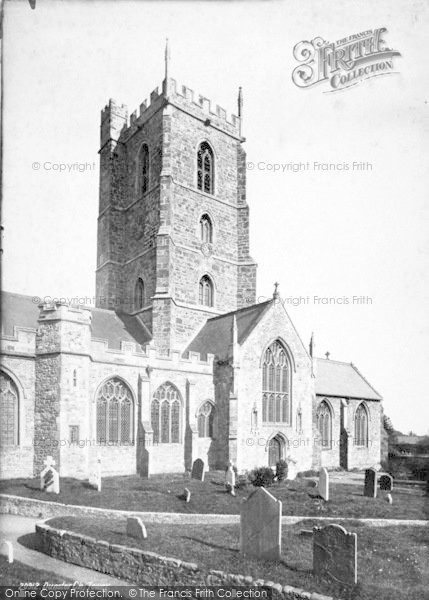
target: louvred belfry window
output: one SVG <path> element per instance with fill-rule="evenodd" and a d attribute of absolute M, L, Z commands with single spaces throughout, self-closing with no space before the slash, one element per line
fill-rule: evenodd
<path fill-rule="evenodd" d="M 197 188 L 209 194 L 214 194 L 214 159 L 213 152 L 210 146 L 206 141 L 200 144 L 197 155 Z"/>

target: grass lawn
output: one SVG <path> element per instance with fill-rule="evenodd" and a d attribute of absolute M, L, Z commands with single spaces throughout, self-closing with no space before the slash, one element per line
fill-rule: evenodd
<path fill-rule="evenodd" d="M 89 487 L 87 482 L 70 478 L 61 478 L 61 492 L 57 495 L 40 492 L 38 479 L 24 479 L 4 480 L 0 482 L 0 492 L 62 503 L 125 510 L 167 512 L 239 514 L 241 500 L 247 497 L 254 488 L 249 484 L 243 484 L 237 491 L 236 497 L 227 494 L 223 486 L 224 474 L 220 472 L 209 472 L 204 482 L 185 478 L 180 475 L 154 476 L 149 479 L 143 479 L 138 476 L 108 477 L 103 478 L 101 493 Z M 376 499 L 363 497 L 363 486 L 338 483 L 330 485 L 330 502 L 325 502 L 311 496 L 316 494 L 315 488 L 308 487 L 308 481 L 298 479 L 294 481 L 280 483 L 268 488 L 273 495 L 283 502 L 283 515 L 384 518 L 419 519 L 429 519 L 429 499 L 421 489 L 404 489 L 395 488 L 392 493 L 393 504 L 389 505 L 385 500 L 385 493 L 379 491 Z M 191 491 L 191 500 L 186 504 L 181 497 L 185 486 Z"/>
<path fill-rule="evenodd" d="M 427 545 L 429 541 L 429 530 L 421 528 L 404 526 L 376 528 L 356 522 L 343 524 L 348 530 L 358 533 L 358 585 L 350 590 L 345 590 L 327 581 L 317 581 L 312 574 L 312 537 L 300 533 L 304 529 L 311 529 L 318 520 L 310 520 L 291 526 L 283 526 L 282 537 L 282 561 L 269 562 L 242 557 L 239 552 L 239 526 L 208 526 L 147 524 L 148 539 L 140 540 L 126 535 L 126 522 L 113 522 L 106 518 L 91 518 L 61 517 L 52 519 L 48 522 L 51 526 L 78 532 L 113 543 L 141 548 L 169 556 L 197 563 L 201 568 L 222 570 L 232 573 L 238 573 L 297 587 L 306 590 L 359 600 L 414 600 L 426 598 L 429 588 L 429 574 L 427 566 Z"/>
<path fill-rule="evenodd" d="M 8 563 L 7 559 L 3 556 L 0 556 L 0 586 L 4 586 L 9 585 L 18 586 L 22 584 L 43 584 L 46 582 L 53 584 L 67 583 L 71 584 L 73 581 L 61 577 L 54 573 L 37 569 L 15 560 L 13 563 Z"/>

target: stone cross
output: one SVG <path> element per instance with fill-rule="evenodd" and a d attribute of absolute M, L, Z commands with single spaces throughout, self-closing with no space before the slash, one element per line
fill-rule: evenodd
<path fill-rule="evenodd" d="M 191 478 L 197 479 L 201 481 L 204 481 L 205 469 L 205 465 L 203 460 L 199 458 L 193 462 L 191 474 Z"/>
<path fill-rule="evenodd" d="M 8 563 L 13 563 L 14 559 L 13 548 L 13 546 L 11 542 L 7 540 L 2 540 L 0 543 L 0 553 L 1 555 L 5 555 L 7 557 Z"/>
<path fill-rule="evenodd" d="M 40 489 L 48 493 L 54 493 L 58 494 L 60 491 L 59 480 L 59 476 L 58 472 L 54 468 L 55 462 L 52 456 L 47 456 L 46 460 L 44 461 L 45 467 L 40 474 Z"/>
<path fill-rule="evenodd" d="M 364 496 L 374 498 L 376 498 L 377 492 L 377 473 L 374 468 L 370 468 L 365 470 L 364 492 Z"/>
<path fill-rule="evenodd" d="M 280 559 L 281 553 L 281 525 L 282 503 L 273 496 L 263 487 L 258 487 L 243 503 L 241 507 L 240 524 L 240 548 L 243 555 L 269 560 L 276 560 Z"/>
<path fill-rule="evenodd" d="M 315 575 L 321 577 L 326 577 L 349 586 L 357 583 L 357 537 L 356 533 L 349 533 L 342 526 L 334 524 L 323 527 L 313 527 L 313 570 Z"/>
<path fill-rule="evenodd" d="M 384 474 L 380 477 L 379 482 L 380 490 L 389 491 L 393 490 L 393 477 L 388 474 Z"/>
<path fill-rule="evenodd" d="M 318 491 L 319 495 L 326 501 L 329 501 L 329 474 L 326 468 L 322 468 L 319 474 Z"/>
<path fill-rule="evenodd" d="M 236 479 L 235 472 L 234 470 L 232 461 L 230 461 L 229 465 L 225 474 L 225 485 L 227 492 L 228 492 L 233 496 L 235 496 L 235 491 Z"/>
<path fill-rule="evenodd" d="M 147 532 L 145 526 L 142 521 L 140 517 L 128 517 L 127 520 L 127 527 L 126 529 L 127 535 L 141 539 L 147 539 Z"/>

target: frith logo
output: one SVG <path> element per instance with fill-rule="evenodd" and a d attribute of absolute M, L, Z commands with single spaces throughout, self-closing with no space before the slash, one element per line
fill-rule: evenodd
<path fill-rule="evenodd" d="M 298 87 L 307 88 L 320 83 L 329 81 L 331 88 L 328 92 L 334 92 L 351 87 L 364 80 L 382 75 L 393 74 L 393 57 L 401 56 L 399 52 L 386 47 L 385 42 L 382 36 L 387 30 L 385 27 L 351 35 L 336 42 L 328 42 L 319 37 L 314 38 L 311 42 L 303 41 L 296 44 L 293 50 L 294 58 L 301 63 L 294 70 L 292 74 L 293 81 Z"/>

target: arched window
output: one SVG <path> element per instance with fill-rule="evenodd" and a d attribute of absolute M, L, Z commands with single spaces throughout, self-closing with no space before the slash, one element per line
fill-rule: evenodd
<path fill-rule="evenodd" d="M 317 409 L 316 418 L 317 422 L 317 426 L 320 436 L 322 448 L 327 448 L 327 449 L 332 447 L 332 417 L 331 410 L 327 402 L 323 400 L 319 405 Z"/>
<path fill-rule="evenodd" d="M 214 194 L 214 159 L 213 152 L 210 146 L 207 142 L 202 142 L 199 147 L 197 155 L 197 188 L 209 194 Z"/>
<path fill-rule="evenodd" d="M 198 433 L 199 437 L 204 438 L 212 438 L 213 436 L 214 407 L 210 401 L 206 401 L 200 408 L 198 412 Z"/>
<path fill-rule="evenodd" d="M 354 422 L 354 445 L 359 446 L 368 446 L 368 414 L 365 405 L 361 403 L 358 407 L 355 413 Z"/>
<path fill-rule="evenodd" d="M 282 454 L 283 442 L 279 436 L 276 436 L 269 441 L 268 452 L 269 454 L 268 459 L 268 463 L 270 467 L 275 467 L 278 462 L 282 459 Z"/>
<path fill-rule="evenodd" d="M 153 439 L 154 443 L 181 443 L 181 422 L 182 404 L 180 394 L 176 387 L 167 382 L 159 387 L 156 391 L 153 396 L 151 407 L 151 421 L 153 432 Z"/>
<path fill-rule="evenodd" d="M 145 304 L 145 288 L 143 280 L 139 277 L 138 279 L 135 286 L 134 303 L 136 311 L 137 310 L 143 308 Z"/>
<path fill-rule="evenodd" d="M 133 444 L 134 432 L 134 401 L 130 390 L 123 381 L 117 378 L 112 378 L 103 384 L 98 393 L 96 402 L 97 440 L 98 444 Z"/>
<path fill-rule="evenodd" d="M 143 194 L 147 192 L 149 188 L 149 150 L 147 145 L 143 144 L 140 151 L 140 193 Z"/>
<path fill-rule="evenodd" d="M 203 243 L 212 243 L 212 236 L 213 238 L 212 231 L 213 233 L 212 223 L 210 218 L 207 214 L 203 214 L 200 219 L 200 238 Z"/>
<path fill-rule="evenodd" d="M 204 275 L 200 280 L 199 285 L 199 304 L 206 306 L 213 307 L 213 283 L 208 275 Z"/>
<path fill-rule="evenodd" d="M 265 352 L 262 370 L 262 389 L 263 393 L 262 402 L 262 421 L 267 422 L 286 423 L 290 424 L 291 405 L 290 400 L 290 367 L 288 358 L 284 347 L 279 341 L 275 341 Z"/>
<path fill-rule="evenodd" d="M 0 445 L 5 446 L 18 445 L 18 434 L 19 424 L 18 417 L 19 399 L 18 390 L 12 379 L 4 372 L 0 372 L 0 411 L 1 415 L 0 424 Z"/>

